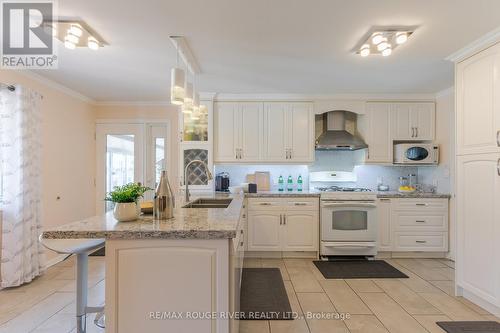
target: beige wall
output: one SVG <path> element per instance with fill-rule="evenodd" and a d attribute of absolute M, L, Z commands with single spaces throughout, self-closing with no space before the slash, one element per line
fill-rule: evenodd
<path fill-rule="evenodd" d="M 171 160 L 170 164 L 172 168 L 169 173 L 169 178 L 175 189 L 177 189 L 179 170 L 178 160 L 179 154 L 179 149 L 177 132 L 179 132 L 178 126 L 179 122 L 178 117 L 178 107 L 167 105 L 136 105 L 97 105 L 95 107 L 96 115 L 96 119 L 114 119 L 121 120 L 125 119 L 138 120 L 144 120 L 146 123 L 148 119 L 167 119 L 170 123 L 170 146 L 172 150 L 169 155 Z"/>
<path fill-rule="evenodd" d="M 95 118 L 93 106 L 89 103 L 72 96 L 37 79 L 23 75 L 15 71 L 0 70 L 0 82 L 11 84 L 20 84 L 36 91 L 43 96 L 40 111 L 42 115 L 42 187 L 42 221 L 44 228 L 55 226 L 91 216 L 95 214 L 95 189 L 94 185 L 95 169 L 95 143 L 94 138 Z M 53 254 L 49 253 L 47 259 L 53 258 Z"/>

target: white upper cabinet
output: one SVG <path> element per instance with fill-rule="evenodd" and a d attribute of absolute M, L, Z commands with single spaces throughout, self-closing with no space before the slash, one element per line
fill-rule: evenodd
<path fill-rule="evenodd" d="M 239 130 L 239 140 L 238 148 L 240 149 L 239 154 L 239 159 L 243 161 L 258 161 L 262 158 L 263 136 L 263 107 L 262 103 L 254 102 L 250 102 L 246 103 L 241 103 L 238 114 L 238 122 L 236 127 L 235 125 L 236 130 Z"/>
<path fill-rule="evenodd" d="M 287 139 L 288 159 L 294 161 L 310 162 L 314 160 L 314 122 L 313 107 L 311 103 L 289 103 L 287 113 Z"/>
<path fill-rule="evenodd" d="M 434 140 L 435 136 L 435 103 L 390 103 L 393 111 L 392 134 L 393 140 L 415 141 Z"/>
<path fill-rule="evenodd" d="M 214 142 L 215 154 L 214 153 L 216 162 L 226 162 L 235 160 L 237 157 L 237 146 L 238 142 L 237 133 L 237 123 L 239 104 L 237 103 L 228 103 L 216 103 L 215 106 L 214 118 L 215 128 L 215 138 Z"/>
<path fill-rule="evenodd" d="M 366 108 L 366 127 L 365 140 L 369 147 L 368 147 L 366 155 L 366 163 L 392 163 L 393 159 L 393 143 L 391 135 L 391 105 L 388 103 L 367 103 Z"/>
<path fill-rule="evenodd" d="M 241 103 L 237 102 L 223 102 L 215 104 L 215 158 L 216 162 L 251 161 L 259 161 L 261 157 L 262 141 L 263 129 L 262 131 L 263 108 L 262 103 L 254 102 Z"/>
<path fill-rule="evenodd" d="M 286 151 L 287 127 L 287 103 L 265 103 L 264 106 L 265 110 L 264 123 L 264 131 L 265 135 L 264 144 L 264 159 L 268 161 L 281 161 L 286 160 L 288 156 Z"/>
<path fill-rule="evenodd" d="M 500 152 L 500 52 L 500 43 L 490 48 L 458 64 L 456 68 L 456 90 L 457 114 L 456 118 L 457 144 L 457 155 L 477 153 Z"/>
<path fill-rule="evenodd" d="M 309 163 L 314 161 L 314 117 L 312 103 L 296 102 L 285 103 L 277 102 L 217 102 L 215 106 L 215 162 L 241 162 L 248 163 L 252 162 L 301 163 Z"/>

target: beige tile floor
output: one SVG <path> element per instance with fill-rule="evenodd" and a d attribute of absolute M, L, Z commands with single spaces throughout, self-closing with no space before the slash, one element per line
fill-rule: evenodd
<path fill-rule="evenodd" d="M 245 259 L 245 267 L 275 267 L 280 268 L 293 311 L 307 316 L 293 321 L 240 321 L 240 333 L 309 333 L 337 332 L 354 333 L 443 332 L 434 322 L 445 320 L 500 320 L 467 300 L 453 295 L 453 262 L 447 260 L 429 259 L 388 259 L 387 261 L 409 276 L 409 279 L 362 279 L 326 280 L 309 259 Z M 0 333 L 23 333 L 27 332 L 46 333 L 75 333 L 75 284 L 74 259 L 72 258 L 50 268 L 45 275 L 25 286 L 0 291 Z M 89 305 L 99 305 L 104 303 L 104 259 L 99 257 L 91 257 L 89 264 Z M 344 320 L 307 317 L 308 314 L 322 314 L 348 314 L 349 318 Z M 88 317 L 88 333 L 105 332 L 93 324 L 93 316 Z"/>

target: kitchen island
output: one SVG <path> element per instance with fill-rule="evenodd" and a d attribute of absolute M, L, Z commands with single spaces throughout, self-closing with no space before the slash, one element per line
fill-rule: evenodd
<path fill-rule="evenodd" d="M 235 196 L 227 208 L 183 208 L 184 202 L 178 201 L 174 213 L 174 218 L 166 221 L 156 221 L 149 215 L 132 222 L 117 222 L 111 213 L 64 225 L 44 232 L 42 237 L 48 239 L 85 239 L 104 238 L 106 243 L 106 332 L 120 333 L 137 332 L 237 332 L 238 326 L 237 321 L 228 318 L 228 313 L 239 310 L 239 292 L 244 246 L 244 196 Z"/>

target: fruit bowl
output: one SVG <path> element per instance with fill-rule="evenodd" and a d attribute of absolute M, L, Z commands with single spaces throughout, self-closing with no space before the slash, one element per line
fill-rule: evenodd
<path fill-rule="evenodd" d="M 400 186 L 398 190 L 401 193 L 412 193 L 416 191 L 416 188 L 415 187 L 405 186 Z"/>

